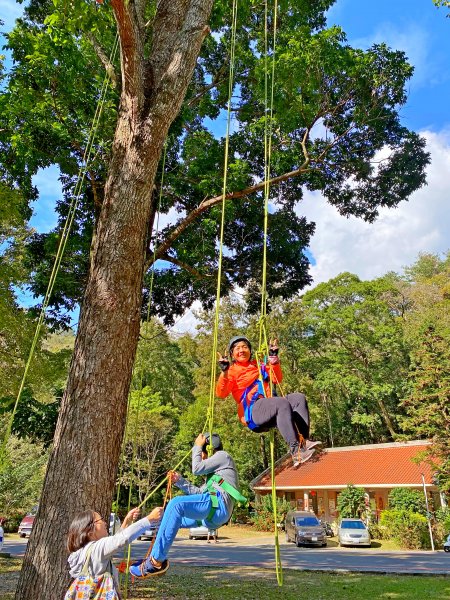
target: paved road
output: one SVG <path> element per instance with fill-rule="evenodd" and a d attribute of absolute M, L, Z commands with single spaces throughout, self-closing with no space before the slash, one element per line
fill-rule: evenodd
<path fill-rule="evenodd" d="M 283 542 L 280 547 L 283 567 L 304 570 L 348 571 L 413 574 L 441 574 L 450 575 L 450 554 L 442 551 L 434 552 L 381 551 L 376 549 L 300 548 Z M 191 541 L 184 539 L 177 539 L 172 547 L 170 558 L 173 563 L 197 565 L 225 566 L 234 565 L 274 568 L 274 556 L 273 543 L 267 538 L 256 538 L 250 542 L 248 539 L 236 543 L 222 538 L 217 544 L 207 544 L 204 540 Z M 27 540 L 5 540 L 3 551 L 18 556 L 24 555 Z M 132 556 L 135 558 L 144 556 L 149 542 L 134 542 Z"/>

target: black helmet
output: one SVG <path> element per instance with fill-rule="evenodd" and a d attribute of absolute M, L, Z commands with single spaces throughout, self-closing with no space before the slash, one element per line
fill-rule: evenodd
<path fill-rule="evenodd" d="M 252 351 L 251 344 L 247 337 L 243 336 L 235 336 L 229 341 L 228 351 L 231 357 L 233 348 L 239 341 L 244 341 L 248 346 L 250 350 L 250 352 Z"/>
<path fill-rule="evenodd" d="M 202 452 L 207 453 L 209 444 L 210 445 L 212 445 L 214 451 L 221 450 L 223 449 L 222 443 L 219 434 L 215 433 L 214 432 L 211 436 L 210 433 L 206 433 L 204 434 L 206 439 L 205 443 L 202 448 Z M 211 444 L 210 442 L 211 439 Z"/>

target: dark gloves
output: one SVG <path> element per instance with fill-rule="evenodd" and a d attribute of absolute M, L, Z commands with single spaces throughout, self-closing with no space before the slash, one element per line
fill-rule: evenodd
<path fill-rule="evenodd" d="M 218 354 L 218 360 L 219 366 L 222 372 L 226 372 L 229 368 L 230 366 L 230 362 L 227 356 L 225 355 L 221 355 L 218 351 L 217 356 Z"/>
<path fill-rule="evenodd" d="M 278 340 L 276 339 L 269 341 L 269 349 L 268 353 L 269 359 L 269 364 L 273 365 L 278 363 L 279 362 L 278 353 L 279 351 Z"/>

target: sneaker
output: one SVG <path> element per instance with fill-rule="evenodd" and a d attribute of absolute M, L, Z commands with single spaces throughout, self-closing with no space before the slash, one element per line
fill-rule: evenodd
<path fill-rule="evenodd" d="M 314 441 L 308 439 L 307 441 L 306 439 L 305 449 L 308 450 L 314 448 L 319 445 L 322 445 L 322 443 L 323 442 L 314 440 Z"/>
<path fill-rule="evenodd" d="M 302 448 L 300 451 L 300 463 L 303 464 L 309 460 L 310 460 L 313 455 L 315 452 L 314 448 Z"/>
<path fill-rule="evenodd" d="M 169 567 L 169 562 L 166 560 L 164 560 L 159 568 L 154 565 L 151 561 L 150 556 L 146 559 L 137 561 L 130 566 L 129 571 L 132 576 L 140 579 L 144 579 L 153 576 L 164 575 L 162 574 L 166 573 Z"/>

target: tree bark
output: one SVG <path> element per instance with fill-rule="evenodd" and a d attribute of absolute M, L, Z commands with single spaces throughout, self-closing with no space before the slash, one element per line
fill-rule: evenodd
<path fill-rule="evenodd" d="M 66 538 L 70 522 L 77 512 L 91 508 L 102 514 L 108 514 L 116 482 L 116 475 L 125 423 L 127 399 L 139 334 L 145 254 L 148 228 L 155 210 L 151 202 L 153 183 L 167 131 L 180 109 L 205 35 L 213 0 L 160 0 L 154 22 L 154 34 L 151 55 L 145 60 L 142 3 L 131 0 L 111 0 L 121 41 L 122 89 L 119 113 L 105 194 L 92 253 L 91 266 L 80 318 L 75 347 L 37 516 L 28 545 L 16 594 L 16 600 L 52 600 L 62 597 L 68 584 Z"/>

